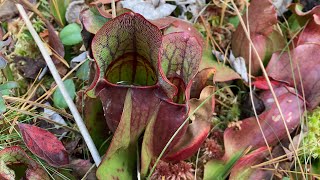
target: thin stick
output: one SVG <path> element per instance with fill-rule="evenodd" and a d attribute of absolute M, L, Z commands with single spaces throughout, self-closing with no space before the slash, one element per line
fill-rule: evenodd
<path fill-rule="evenodd" d="M 74 117 L 76 123 L 86 143 L 96 165 L 97 166 L 100 164 L 101 160 L 100 156 L 87 129 L 73 101 L 70 97 L 56 68 L 44 45 L 39 36 L 36 32 L 31 23 L 22 5 L 20 4 L 16 4 L 16 6 L 21 16 L 25 22 L 27 27 L 35 41 L 45 60 L 55 81 L 59 88 L 71 112 Z"/>
<path fill-rule="evenodd" d="M 111 4 L 112 12 L 112 18 L 115 18 L 117 16 L 116 13 L 116 9 L 115 0 L 112 0 Z"/>

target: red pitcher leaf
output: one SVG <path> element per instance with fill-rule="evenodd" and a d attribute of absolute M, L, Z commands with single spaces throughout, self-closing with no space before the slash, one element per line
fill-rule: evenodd
<path fill-rule="evenodd" d="M 90 7 L 92 8 L 88 8 L 81 11 L 80 15 L 80 19 L 82 23 L 82 24 L 87 31 L 93 34 L 96 34 L 98 31 L 109 19 L 106 18 L 99 14 L 99 12 L 96 7 Z"/>
<path fill-rule="evenodd" d="M 272 177 L 267 177 L 273 174 L 270 172 L 269 174 L 266 170 L 265 173 L 261 170 L 251 168 L 251 166 L 255 165 L 261 162 L 265 159 L 269 152 L 267 147 L 262 147 L 252 152 L 251 153 L 240 158 L 234 166 L 231 171 L 229 179 L 232 180 L 246 179 L 247 180 L 265 179 L 269 179 Z M 262 171 L 260 172 L 257 171 Z"/>
<path fill-rule="evenodd" d="M 120 121 L 122 112 L 123 110 L 125 97 L 128 90 L 128 88 L 119 88 L 115 86 L 110 86 L 110 87 L 102 89 L 99 96 L 103 106 L 104 114 L 106 120 L 109 128 L 111 131 L 115 132 Z"/>
<path fill-rule="evenodd" d="M 0 151 L 0 179 L 15 179 L 15 175 L 14 171 L 8 168 L 7 165 L 14 166 L 16 166 L 20 164 L 27 166 L 27 169 L 25 173 L 26 178 L 32 180 L 48 180 L 50 179 L 45 171 L 33 160 L 25 153 L 23 149 L 18 146 L 13 146 L 4 149 Z"/>
<path fill-rule="evenodd" d="M 227 159 L 234 153 L 242 150 L 250 146 L 254 149 L 261 147 L 266 146 L 264 139 L 255 117 L 251 117 L 241 121 L 241 129 L 237 129 L 233 127 L 230 127 L 225 130 L 224 134 L 225 154 L 224 158 Z M 274 145 L 282 139 L 287 137 L 285 126 L 275 102 L 274 101 L 270 107 L 258 116 L 262 131 L 267 141 L 270 146 Z M 278 101 L 280 105 L 282 112 L 284 116 L 285 122 L 290 133 L 300 124 L 300 119 L 303 113 L 303 101 L 294 94 L 288 91 L 278 97 Z"/>
<path fill-rule="evenodd" d="M 185 134 L 175 147 L 174 147 L 172 152 L 165 157 L 165 160 L 179 162 L 177 161 L 183 160 L 193 155 L 198 149 L 207 137 L 211 128 L 211 124 L 210 121 L 213 115 L 214 109 L 214 103 L 215 103 L 213 94 L 214 92 L 214 86 L 206 86 L 202 91 L 199 99 L 191 99 L 189 102 L 190 107 L 189 116 L 191 116 L 192 123 L 189 125 L 187 130 Z M 190 114 L 195 111 L 197 107 L 201 107 L 193 114 Z M 201 105 L 206 99 L 207 101 L 202 105 Z M 208 101 L 207 98 L 211 98 Z"/>
<path fill-rule="evenodd" d="M 160 155 L 166 145 L 177 130 L 182 124 L 186 120 L 188 111 L 186 105 L 171 103 L 166 101 L 162 101 L 159 106 L 157 110 L 150 119 L 144 135 L 142 148 L 141 152 L 141 172 L 142 176 L 145 176 L 149 168 L 149 165 L 152 159 Z M 165 158 L 167 154 L 169 154 L 173 149 L 173 148 L 183 136 L 186 132 L 187 128 L 187 125 L 185 125 L 174 138 L 166 150 L 162 158 Z"/>
<path fill-rule="evenodd" d="M 266 110 L 269 110 L 275 102 L 274 98 L 273 97 L 272 93 L 269 92 L 271 91 L 264 91 L 259 94 L 259 97 L 263 102 Z M 275 88 L 274 89 L 274 90 L 276 97 L 280 97 L 280 96 L 285 94 L 288 93 L 292 93 L 292 94 L 297 96 L 301 98 L 302 99 L 299 95 L 296 94 L 295 89 L 290 87 L 284 86 L 283 85 Z"/>
<path fill-rule="evenodd" d="M 144 133 L 142 146 L 141 151 L 141 175 L 142 177 L 146 177 L 151 162 L 153 157 L 154 157 L 154 149 L 153 140 L 154 138 L 153 129 L 155 129 L 157 125 L 155 123 L 156 119 L 158 115 L 159 105 L 157 108 L 151 116 L 148 124 Z"/>
<path fill-rule="evenodd" d="M 132 179 L 133 174 L 135 165 L 136 153 L 135 141 L 136 137 L 131 137 L 130 130 L 131 132 L 131 119 L 133 111 L 133 100 L 131 91 L 130 89 L 126 92 L 123 110 L 120 122 L 116 130 L 113 138 L 105 157 L 103 159 L 97 170 L 97 177 L 100 179 L 116 179 L 114 178 L 121 179 Z"/>
<path fill-rule="evenodd" d="M 58 139 L 56 139 L 58 138 L 48 131 L 40 128 L 36 126 L 20 123 L 18 125 L 24 141 L 29 150 L 36 155 L 44 160 L 49 164 L 53 166 L 58 167 L 66 165 L 69 163 L 69 158 L 66 150 L 63 145 Z"/>
<path fill-rule="evenodd" d="M 268 61 L 272 53 L 285 47 L 285 43 L 284 39 L 279 32 L 275 31 L 273 26 L 277 24 L 277 14 L 275 9 L 271 1 L 267 0 L 255 0 L 250 2 L 250 5 L 248 9 L 248 23 L 245 13 L 242 17 L 245 23 L 245 24 L 249 24 L 250 36 L 254 45 L 257 50 L 260 57 L 262 61 Z M 232 50 L 236 58 L 237 57 L 242 56 L 246 60 L 247 68 L 249 64 L 249 55 L 250 57 L 249 49 L 250 45 L 245 32 L 240 24 L 232 37 Z M 258 58 L 254 52 L 251 53 L 252 63 L 252 74 L 254 75 L 260 73 L 260 67 Z"/>
<path fill-rule="evenodd" d="M 140 87 L 139 86 L 130 88 L 126 87 L 119 87 L 110 85 L 105 88 L 101 91 L 99 96 L 104 108 L 103 108 L 105 113 L 104 115 L 107 121 L 108 126 L 111 131 L 115 132 L 120 120 L 124 105 L 125 105 L 124 100 L 128 89 L 131 89 L 132 95 L 132 102 L 134 105 L 132 106 L 131 127 L 131 135 L 133 139 L 137 138 L 141 133 L 147 124 L 149 117 L 153 112 L 155 107 L 159 104 L 160 100 L 155 96 L 154 91 L 156 90 L 156 86 L 148 88 Z"/>
<path fill-rule="evenodd" d="M 126 93 L 125 96 L 124 105 L 122 108 L 122 110 L 119 124 L 117 126 L 115 131 L 114 136 L 108 150 L 108 157 L 120 148 L 127 148 L 133 140 L 130 134 L 131 128 L 131 119 L 133 111 L 132 112 L 133 103 L 132 92 L 130 88 Z"/>
<path fill-rule="evenodd" d="M 201 58 L 202 52 L 201 46 L 196 38 L 187 33 L 183 32 L 173 33 L 164 36 L 162 43 L 162 50 L 161 67 L 162 67 L 160 72 L 177 88 L 176 96 L 173 102 L 182 103 L 186 102 L 185 96 L 189 96 L 183 93 L 186 91 L 187 86 L 190 86 L 189 82 L 195 75 L 197 73 Z M 167 94 L 169 98 L 173 98 L 172 97 L 169 91 Z"/>
<path fill-rule="evenodd" d="M 320 77 L 319 71 L 320 65 L 320 50 L 319 52 L 320 44 L 308 44 L 300 45 L 294 49 L 290 53 L 292 54 L 285 53 L 280 56 L 279 53 L 274 53 L 266 69 L 269 76 L 275 79 L 284 81 L 289 82 L 290 86 L 294 87 L 294 82 L 296 83 L 298 91 L 302 94 L 304 90 L 305 98 L 309 104 L 309 109 L 315 108 L 320 102 L 320 84 L 318 80 Z M 292 73 L 294 73 L 294 79 Z M 301 79 L 299 78 L 301 74 Z"/>
<path fill-rule="evenodd" d="M 153 154 L 156 156 L 160 155 L 160 154 L 165 146 L 176 131 L 182 124 L 187 118 L 188 110 L 186 105 L 182 104 L 177 104 L 164 101 L 162 101 L 160 105 L 158 113 L 152 133 L 153 135 L 153 140 L 152 138 L 153 144 Z M 182 136 L 183 136 L 187 129 L 187 126 L 185 125 L 176 136 L 172 142 L 170 144 L 164 156 L 168 154 L 178 142 Z"/>
<path fill-rule="evenodd" d="M 159 28 L 149 22 L 140 15 L 132 12 L 121 15 L 107 22 L 96 34 L 92 42 L 92 53 L 98 67 L 97 76 L 96 80 L 92 83 L 92 87 L 102 102 L 106 120 L 110 129 L 115 132 L 113 139 L 105 157 L 97 172 L 98 177 L 104 177 L 108 174 L 108 178 L 125 177 L 131 179 L 135 166 L 136 145 L 139 137 L 147 126 L 146 134 L 143 141 L 144 147 L 141 153 L 148 152 L 147 156 L 142 155 L 142 170 L 150 162 L 152 158 L 159 155 L 172 136 L 187 117 L 188 111 L 188 107 L 185 103 L 189 100 L 190 83 L 192 78 L 196 74 L 201 56 L 201 46 L 196 38 L 192 36 L 187 32 L 182 32 L 169 34 L 163 37 Z M 187 127 L 185 125 L 170 145 L 165 155 L 171 151 L 186 131 Z M 117 174 L 113 177 L 109 175 Z M 176 93 L 175 99 L 172 99 Z"/>
<path fill-rule="evenodd" d="M 171 152 L 163 158 L 165 161 L 178 162 L 182 160 L 184 160 L 190 157 L 196 153 L 200 147 L 207 137 L 211 128 L 211 123 L 206 121 L 198 120 L 196 120 L 189 125 L 188 124 L 188 128 L 186 132 L 182 137 L 178 143 L 174 146 L 172 152 Z"/>
<path fill-rule="evenodd" d="M 320 42 L 320 13 L 318 14 L 314 14 L 310 21 L 308 23 L 304 30 L 299 34 L 298 42 L 297 45 L 300 45 L 308 43 L 315 43 L 319 44 Z"/>
<path fill-rule="evenodd" d="M 304 12 L 303 13 L 302 8 L 300 8 L 302 5 L 298 3 L 293 3 L 289 6 L 289 10 L 290 9 L 295 13 L 300 16 L 307 16 L 309 17 L 313 15 L 314 14 L 320 14 L 320 6 L 316 6 L 314 7 L 310 10 L 306 12 Z"/>
<path fill-rule="evenodd" d="M 151 118 L 144 135 L 142 151 L 142 169 L 142 173 L 146 173 L 148 169 L 148 166 L 152 158 L 158 156 L 163 150 L 165 146 L 176 131 L 185 120 L 187 117 L 185 113 L 187 109 L 184 105 L 180 105 L 163 101 L 162 101 L 159 107 L 158 114 L 153 118 Z M 210 128 L 210 124 L 208 121 L 213 113 L 214 105 L 213 98 L 203 105 L 194 115 L 196 118 L 193 123 L 188 126 L 184 126 L 171 143 L 164 154 L 163 159 L 169 161 L 178 161 L 190 157 L 201 145 L 209 133 Z M 194 102 L 189 106 L 192 110 L 196 109 L 207 97 L 213 93 L 213 87 L 207 87 L 203 92 L 199 100 L 191 100 Z M 175 113 L 175 116 L 171 115 Z"/>

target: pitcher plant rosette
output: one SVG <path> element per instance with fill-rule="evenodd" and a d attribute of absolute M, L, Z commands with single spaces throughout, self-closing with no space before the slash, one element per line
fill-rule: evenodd
<path fill-rule="evenodd" d="M 113 178 L 130 179 L 134 176 L 137 166 L 138 141 L 143 132 L 141 155 L 139 162 L 141 162 L 141 175 L 146 177 L 151 163 L 162 151 L 170 139 L 187 118 L 190 111 L 189 99 L 192 80 L 198 70 L 202 54 L 202 41 L 198 34 L 194 34 L 195 30 L 191 27 L 164 35 L 159 27 L 150 22 L 140 15 L 132 12 L 121 15 L 107 22 L 95 35 L 92 41 L 91 50 L 97 66 L 96 78 L 90 88 L 99 97 L 103 104 L 105 118 L 109 127 L 114 133 L 113 139 L 105 156 L 97 171 L 98 178 L 103 179 Z M 162 157 L 163 160 L 176 162 L 188 158 L 198 149 L 210 131 L 210 123 L 204 121 L 197 124 L 199 129 L 195 131 L 191 124 L 186 123 L 170 144 Z M 209 94 L 213 91 L 212 87 L 206 90 Z"/>

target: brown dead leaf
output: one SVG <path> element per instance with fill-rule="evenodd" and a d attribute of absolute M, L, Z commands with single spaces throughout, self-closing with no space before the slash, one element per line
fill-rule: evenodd
<path fill-rule="evenodd" d="M 15 2 L 11 0 L 5 0 L 4 2 L 0 4 L 0 20 L 1 22 L 5 22 L 5 21 L 9 20 L 15 16 L 17 16 L 19 14 L 17 8 L 15 6 Z"/>
<path fill-rule="evenodd" d="M 79 179 L 83 178 L 85 174 L 89 171 L 93 164 L 88 160 L 78 159 L 74 159 L 76 160 L 72 160 L 69 166 L 73 171 L 73 173 L 72 174 L 76 176 Z M 95 180 L 96 178 L 95 173 L 96 171 L 96 167 L 94 167 L 90 172 L 86 178 L 88 180 Z"/>
<path fill-rule="evenodd" d="M 49 34 L 49 41 L 48 43 L 53 50 L 55 55 L 52 56 L 52 59 L 58 71 L 61 75 L 65 75 L 67 72 L 67 68 L 66 64 L 61 61 L 61 59 L 63 59 L 65 54 L 64 47 L 60 39 L 56 33 L 54 27 L 48 21 L 46 24 Z"/>
<path fill-rule="evenodd" d="M 112 0 L 97 0 L 91 3 L 92 5 L 103 4 L 108 4 L 112 3 Z M 120 0 L 115 0 L 115 2 L 118 2 Z"/>
<path fill-rule="evenodd" d="M 16 56 L 13 58 L 19 72 L 26 78 L 35 79 L 39 73 L 41 69 L 43 69 L 46 65 L 45 61 L 42 58 L 36 59 L 27 58 L 27 57 Z"/>
<path fill-rule="evenodd" d="M 206 68 L 208 69 L 204 69 L 197 73 L 193 80 L 193 81 L 190 92 L 190 97 L 193 98 L 199 98 L 200 96 L 201 91 L 207 86 L 209 85 L 213 85 L 213 77 L 216 71 L 214 68 Z"/>

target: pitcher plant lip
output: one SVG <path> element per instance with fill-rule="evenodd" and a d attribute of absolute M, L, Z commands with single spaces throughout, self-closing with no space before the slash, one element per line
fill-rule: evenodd
<path fill-rule="evenodd" d="M 163 35 L 161 31 L 158 27 L 147 20 L 141 15 L 137 13 L 132 12 L 128 12 L 114 18 L 110 20 L 104 24 L 101 28 L 94 36 L 92 40 L 91 47 L 92 52 L 93 56 L 93 60 L 94 60 L 96 65 L 97 71 L 95 74 L 95 77 L 91 84 L 87 90 L 87 92 L 95 89 L 95 88 L 99 82 L 103 79 L 110 83 L 107 84 L 109 85 L 113 84 L 113 86 L 122 87 L 128 87 L 133 88 L 133 87 L 137 88 L 139 86 L 141 88 L 144 87 L 142 88 L 152 87 L 157 85 L 159 81 L 159 73 L 157 72 L 158 64 L 157 65 L 153 65 L 149 62 L 151 65 L 150 66 L 154 72 L 155 75 L 157 79 L 153 85 L 141 85 L 135 86 L 137 85 L 129 85 L 115 84 L 108 81 L 107 78 L 102 78 L 101 74 L 102 70 L 98 62 L 96 53 L 97 54 L 101 52 L 97 52 L 97 51 L 93 44 L 97 39 L 101 38 L 102 33 L 101 30 L 102 29 L 109 26 L 116 19 L 120 19 L 124 16 L 138 17 L 141 18 L 147 22 L 149 22 L 148 25 L 158 31 L 161 36 L 160 47 L 157 48 L 160 49 Z M 157 56 L 157 58 L 155 63 L 159 63 L 159 57 L 161 57 L 158 51 Z M 113 59 L 111 63 L 115 62 L 116 60 L 117 59 Z M 152 61 L 152 59 L 146 59 L 146 61 Z M 102 71 L 106 71 L 105 69 Z M 126 53 L 122 54 L 125 55 Z"/>

